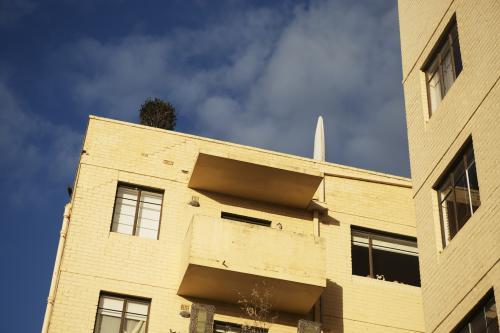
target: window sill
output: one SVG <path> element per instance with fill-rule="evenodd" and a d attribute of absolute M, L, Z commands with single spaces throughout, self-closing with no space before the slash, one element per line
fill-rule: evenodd
<path fill-rule="evenodd" d="M 110 231 L 108 234 L 108 239 L 114 239 L 118 240 L 123 239 L 121 240 L 136 241 L 156 241 L 160 240 L 158 238 L 154 239 L 150 238 L 142 237 L 134 235 L 116 232 Z"/>
<path fill-rule="evenodd" d="M 351 275 L 351 279 L 352 283 L 356 285 L 373 286 L 384 287 L 392 289 L 408 291 L 409 292 L 419 292 L 420 294 L 421 287 L 411 285 L 407 284 L 390 281 L 374 279 L 374 278 L 355 275 Z"/>

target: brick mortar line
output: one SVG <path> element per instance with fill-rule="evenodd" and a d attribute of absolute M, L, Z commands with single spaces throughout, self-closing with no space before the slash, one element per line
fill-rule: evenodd
<path fill-rule="evenodd" d="M 403 328 L 405 327 L 387 325 L 366 321 L 348 318 L 349 317 L 341 317 L 332 315 L 324 314 L 325 318 L 326 317 L 341 319 L 345 319 L 350 321 L 368 324 L 370 324 L 383 327 L 388 327 L 398 329 L 402 329 L 406 330 L 410 332 L 418 332 L 425 333 L 425 331 L 420 331 L 411 329 Z"/>
<path fill-rule="evenodd" d="M 428 181 L 431 175 L 444 158 L 446 154 L 450 151 L 452 145 L 456 142 L 458 138 L 462 133 L 473 117 L 477 112 L 491 92 L 496 86 L 500 80 L 500 74 L 495 81 L 482 99 L 461 128 L 453 139 L 449 146 L 448 146 L 434 166 L 428 173 L 424 180 L 423 180 L 414 193 L 413 198 L 414 200 L 420 191 Z"/>
<path fill-rule="evenodd" d="M 359 217 L 367 219 L 374 220 L 387 223 L 405 226 L 415 229 L 416 229 L 416 226 L 413 226 L 395 222 L 390 221 L 372 217 L 361 215 L 340 211 L 329 209 L 330 212 L 333 212 L 346 215 Z"/>
<path fill-rule="evenodd" d="M 391 186 L 407 188 L 412 188 L 412 183 L 404 184 L 396 182 L 401 179 L 393 178 L 392 177 L 393 182 L 389 181 L 385 181 L 369 179 L 361 177 L 344 175 L 336 173 L 325 172 L 324 175 L 325 177 L 340 178 L 352 180 L 362 181 L 365 182 L 374 183 Z"/>
<path fill-rule="evenodd" d="M 480 282 L 484 280 L 484 279 L 495 266 L 499 263 L 500 259 L 498 257 L 496 261 L 483 275 L 467 292 L 459 301 L 444 317 L 435 327 L 431 332 L 432 333 L 436 331 L 445 321 L 452 313 L 465 299 L 476 287 Z"/>
<path fill-rule="evenodd" d="M 170 288 L 159 286 L 149 284 L 141 283 L 130 281 L 112 278 L 101 276 L 90 274 L 88 274 L 66 270 L 61 270 L 61 273 L 65 273 L 90 277 L 103 279 L 128 283 L 137 285 L 163 289 L 167 290 L 171 290 L 175 291 L 177 289 L 173 288 Z"/>
<path fill-rule="evenodd" d="M 124 172 L 137 175 L 164 180 L 181 184 L 188 184 L 188 182 L 185 182 L 169 178 L 167 178 L 156 176 L 151 175 L 137 172 L 111 167 L 95 164 L 82 162 L 81 165 L 85 165 L 90 166 L 112 170 L 120 172 Z"/>

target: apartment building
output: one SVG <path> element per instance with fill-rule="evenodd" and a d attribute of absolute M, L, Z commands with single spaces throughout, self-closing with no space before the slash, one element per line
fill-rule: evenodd
<path fill-rule="evenodd" d="M 500 141 L 500 2 L 493 0 L 468 1 L 464 0 L 417 1 L 399 0 L 399 7 L 403 76 L 414 199 L 416 210 L 416 218 L 426 332 L 498 332 L 499 310 L 495 303 L 500 297 L 500 149 L 498 145 Z"/>
<path fill-rule="evenodd" d="M 150 127 L 91 116 L 83 145 L 71 202 L 66 206 L 43 332 L 148 333 L 237 333 L 257 325 L 257 332 L 283 333 L 350 332 L 424 332 L 424 326 L 412 186 L 409 179 Z M 260 327 L 247 313 L 242 312 L 241 301 L 252 297 L 252 292 L 268 288 L 276 318 Z M 485 189 L 481 188 L 482 206 L 487 202 Z"/>

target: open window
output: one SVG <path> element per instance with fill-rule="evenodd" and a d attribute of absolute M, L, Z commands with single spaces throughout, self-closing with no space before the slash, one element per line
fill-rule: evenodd
<path fill-rule="evenodd" d="M 456 79 L 462 71 L 462 62 L 457 27 L 455 15 L 443 33 L 431 54 L 421 69 L 425 72 L 429 112 L 429 117 L 431 117 L 438 107 L 444 97 L 453 84 Z"/>
<path fill-rule="evenodd" d="M 246 223 L 263 226 L 270 227 L 271 225 L 271 221 L 269 220 L 261 219 L 242 215 L 231 213 L 225 212 L 221 212 L 221 218 L 224 219 L 229 220 Z"/>
<path fill-rule="evenodd" d="M 452 332 L 453 333 L 474 333 L 479 332 L 490 333 L 495 333 L 500 332 L 499 330 L 496 303 L 494 296 L 493 290 L 490 290 L 486 295 L 472 310 Z"/>
<path fill-rule="evenodd" d="M 434 188 L 438 193 L 443 242 L 445 247 L 449 242 L 465 224 L 479 207 L 481 203 L 480 199 L 479 188 L 472 139 L 469 139 L 466 143 L 460 150 L 444 173 L 442 174 Z"/>
<path fill-rule="evenodd" d="M 420 279 L 418 257 L 417 243 L 415 238 L 376 231 L 358 227 L 351 227 L 352 247 L 352 274 L 376 279 L 401 283 L 416 286 L 420 286 Z"/>

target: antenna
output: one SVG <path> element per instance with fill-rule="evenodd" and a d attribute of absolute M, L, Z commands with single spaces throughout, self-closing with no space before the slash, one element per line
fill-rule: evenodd
<path fill-rule="evenodd" d="M 322 116 L 319 116 L 317 122 L 316 130 L 315 134 L 314 143 L 314 153 L 313 158 L 316 160 L 321 161 L 325 161 L 325 144 L 324 125 Z"/>

